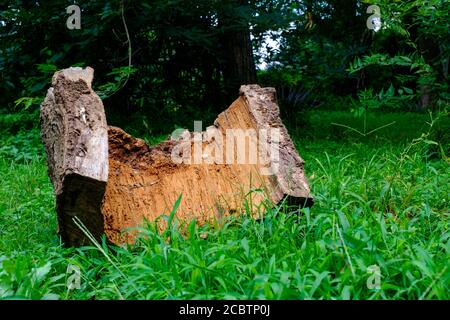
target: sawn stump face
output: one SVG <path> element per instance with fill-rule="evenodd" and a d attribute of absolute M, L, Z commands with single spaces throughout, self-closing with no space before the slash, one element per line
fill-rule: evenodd
<path fill-rule="evenodd" d="M 228 215 L 241 212 L 246 202 L 252 209 L 252 214 L 257 217 L 264 213 L 260 205 L 263 200 L 276 205 L 287 196 L 301 205 L 312 205 L 310 190 L 304 174 L 304 162 L 297 152 L 280 118 L 274 89 L 251 85 L 241 86 L 239 98 L 226 110 L 219 115 L 213 125 L 202 132 L 181 132 L 176 139 L 170 139 L 154 147 L 149 147 L 143 140 L 135 138 L 116 127 L 107 127 L 102 103 L 91 87 L 93 69 L 69 68 L 56 73 L 46 98 L 41 108 L 42 137 L 46 148 L 49 175 L 54 186 L 60 234 L 64 242 L 70 245 L 86 244 L 87 238 L 79 228 L 80 221 L 97 240 L 104 233 L 110 242 L 117 244 L 134 241 L 135 231 L 124 233 L 125 229 L 139 226 L 146 220 L 152 221 L 162 214 L 169 214 L 178 196 L 182 195 L 181 202 L 176 214 L 177 220 L 188 221 L 194 219 L 200 224 L 221 220 Z M 79 219 L 77 226 L 74 221 L 75 215 Z M 160 228 L 165 227 L 161 219 Z"/>

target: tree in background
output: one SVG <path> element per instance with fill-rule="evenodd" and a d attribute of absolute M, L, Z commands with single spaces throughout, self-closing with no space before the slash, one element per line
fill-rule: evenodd
<path fill-rule="evenodd" d="M 71 66 L 92 66 L 96 71 L 95 89 L 105 101 L 109 123 L 137 123 L 153 133 L 170 131 L 175 125 L 186 126 L 194 119 L 210 120 L 232 100 L 236 98 L 240 84 L 256 82 L 277 87 L 284 116 L 293 120 L 297 111 L 316 107 L 365 109 L 369 100 L 376 108 L 419 109 L 447 106 L 449 99 L 449 2 L 443 0 L 421 1 L 301 0 L 172 0 L 145 0 L 75 1 L 82 9 L 82 30 L 68 30 L 65 26 L 68 15 L 64 9 L 75 2 L 60 0 L 32 1 L 17 0 L 1 6 L 0 17 L 0 109 L 14 110 L 39 104 L 54 71 Z M 366 27 L 367 7 L 376 3 L 381 9 L 383 27 L 376 33 Z M 268 70 L 260 70 L 256 78 L 255 64 L 262 59 L 260 49 L 267 44 L 267 36 L 278 46 L 269 49 L 265 58 Z"/>
<path fill-rule="evenodd" d="M 48 0 L 31 2 L 15 1 L 3 7 L 0 18 L 4 23 L 0 28 L 1 45 L 0 72 L 3 81 L 0 85 L 2 92 L 0 104 L 12 111 L 17 97 L 26 97 L 18 101 L 25 104 L 39 103 L 41 99 L 28 99 L 27 97 L 43 96 L 52 73 L 58 69 L 76 65 L 83 66 L 89 65 L 95 68 L 97 90 L 104 99 L 111 117 L 118 119 L 137 113 L 148 118 L 157 118 L 160 126 L 174 121 L 163 122 L 181 115 L 187 119 L 206 113 L 216 113 L 224 108 L 228 102 L 236 97 L 241 84 L 256 83 L 256 72 L 250 33 L 251 24 L 257 13 L 257 2 L 240 0 L 212 1 L 200 0 L 195 2 L 184 0 L 167 1 L 163 0 L 145 1 L 78 1 L 82 11 L 82 30 L 68 30 L 65 25 L 68 16 L 64 9 L 73 1 Z M 268 27 L 259 22 L 259 32 L 263 32 Z"/>
<path fill-rule="evenodd" d="M 252 8 L 248 1 L 244 0 L 223 1 L 218 13 L 219 27 L 221 30 L 221 41 L 223 50 L 219 54 L 223 59 L 223 72 L 225 91 L 227 95 L 230 99 L 234 98 L 237 88 L 242 84 L 251 84 L 256 83 L 256 69 L 253 54 L 253 50 L 250 35 L 249 17 L 253 16 Z"/>
<path fill-rule="evenodd" d="M 278 91 L 287 103 L 289 113 L 298 109 L 315 107 L 338 108 L 356 105 L 351 98 L 373 99 L 372 105 L 381 108 L 408 110 L 443 107 L 448 104 L 449 33 L 450 25 L 450 2 L 444 0 L 424 1 L 359 1 L 355 0 L 341 1 L 329 0 L 325 1 L 302 1 L 290 4 L 295 17 L 288 28 L 281 31 L 281 45 L 279 51 L 269 59 L 269 69 L 261 73 L 260 78 L 264 83 L 278 86 Z M 366 22 L 370 15 L 366 9 L 371 5 L 378 5 L 381 10 L 382 28 L 377 32 L 367 29 Z"/>
<path fill-rule="evenodd" d="M 386 1 L 375 1 L 383 10 L 383 24 L 379 33 L 373 36 L 373 43 L 370 52 L 359 58 L 352 64 L 350 69 L 352 73 L 363 71 L 380 74 L 385 85 L 371 98 L 378 101 L 381 106 L 387 106 L 391 108 L 416 108 L 422 110 L 428 108 L 437 109 L 447 107 L 450 102 L 449 88 L 450 83 L 448 77 L 450 49 L 450 2 L 442 0 L 424 1 Z"/>

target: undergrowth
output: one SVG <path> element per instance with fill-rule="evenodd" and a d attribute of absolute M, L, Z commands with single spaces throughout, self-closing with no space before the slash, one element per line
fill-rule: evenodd
<path fill-rule="evenodd" d="M 25 127 L 11 125 L 15 119 L 1 119 L 0 176 L 0 297 L 35 299 L 449 299 L 450 285 L 449 182 L 448 141 L 435 141 L 433 137 L 439 136 L 434 129 L 426 136 L 428 116 L 415 114 L 379 114 L 369 119 L 369 125 L 375 128 L 395 120 L 395 124 L 364 137 L 331 123 L 343 123 L 349 126 L 358 126 L 357 121 L 346 113 L 314 111 L 307 128 L 290 127 L 290 132 L 306 164 L 305 168 L 315 200 L 314 207 L 307 209 L 289 206 L 284 202 L 275 207 L 267 207 L 265 217 L 259 220 L 251 219 L 246 211 L 234 216 L 220 228 L 208 225 L 200 227 L 193 222 L 182 227 L 176 218 L 176 209 L 167 231 L 159 232 L 153 221 L 140 227 L 141 236 L 134 245 L 118 247 L 102 243 L 80 248 L 64 248 L 58 237 L 52 186 L 49 181 L 36 121 Z M 80 289 L 68 290 L 67 283 L 74 267 L 81 271 Z M 380 287 L 368 287 L 374 268 L 380 268 Z M 448 118 L 438 125 L 438 131 L 448 127 Z"/>

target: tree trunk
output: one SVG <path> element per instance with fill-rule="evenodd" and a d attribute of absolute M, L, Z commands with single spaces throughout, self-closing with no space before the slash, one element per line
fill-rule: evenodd
<path fill-rule="evenodd" d="M 219 22 L 224 31 L 221 40 L 224 50 L 223 49 L 225 62 L 222 69 L 227 102 L 233 101 L 238 95 L 240 85 L 253 84 L 257 81 L 255 64 L 249 26 L 247 21 L 243 21 L 237 14 L 237 10 L 245 6 L 246 0 L 239 0 L 237 1 L 232 1 L 233 5 L 230 9 L 226 10 L 219 18 Z"/>
<path fill-rule="evenodd" d="M 60 234 L 66 244 L 77 245 L 87 243 L 86 230 L 82 231 L 82 223 L 97 240 L 104 233 L 110 243 L 133 242 L 137 232 L 122 234 L 127 228 L 140 226 L 145 220 L 154 221 L 162 214 L 169 214 L 178 197 L 182 196 L 175 218 L 187 222 L 195 220 L 200 224 L 220 222 L 232 213 L 247 213 L 257 218 L 264 214 L 262 203 L 276 205 L 285 198 L 301 206 L 312 206 L 312 199 L 303 168 L 304 162 L 297 152 L 279 116 L 279 110 L 273 88 L 261 88 L 255 85 L 241 87 L 239 96 L 230 107 L 219 115 L 214 124 L 202 132 L 182 131 L 172 139 L 151 148 L 143 140 L 134 138 L 119 128 L 109 127 L 107 136 L 105 116 L 102 103 L 89 86 L 93 74 L 89 70 L 67 69 L 55 74 L 53 83 L 42 106 L 42 136 L 46 148 L 49 174 L 55 190 Z M 166 222 L 161 218 L 158 225 L 162 231 L 166 227 Z"/>
<path fill-rule="evenodd" d="M 101 210 L 102 201 L 108 177 L 108 139 L 106 118 L 102 102 L 92 89 L 93 69 L 69 68 L 56 73 L 53 77 L 52 86 L 48 91 L 46 98 L 41 107 L 41 134 L 46 150 L 49 176 L 53 185 L 56 198 L 56 208 L 58 215 L 59 232 L 64 242 L 78 245 L 87 244 L 85 236 L 72 220 L 76 217 L 89 227 L 90 232 L 98 239 L 103 232 L 103 216 Z"/>

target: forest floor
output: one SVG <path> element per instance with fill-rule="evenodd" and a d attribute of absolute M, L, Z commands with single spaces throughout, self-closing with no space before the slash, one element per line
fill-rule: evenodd
<path fill-rule="evenodd" d="M 221 227 L 188 225 L 188 236 L 182 236 L 176 223 L 161 235 L 152 223 L 142 227 L 143 237 L 134 246 L 118 247 L 97 244 L 81 248 L 64 248 L 58 237 L 53 191 L 48 176 L 36 118 L 23 115 L 0 115 L 0 298 L 63 299 L 399 299 L 450 299 L 450 258 L 449 207 L 450 179 L 448 143 L 448 118 L 434 124 L 428 136 L 430 115 L 410 113 L 374 113 L 368 117 L 366 132 L 396 121 L 391 125 L 365 136 L 352 130 L 332 123 L 342 124 L 363 131 L 363 120 L 345 112 L 329 111 L 313 111 L 302 124 L 290 124 L 289 131 L 306 163 L 305 168 L 316 201 L 312 209 L 300 209 L 282 204 L 269 210 L 264 219 L 256 222 L 243 213 Z M 80 273 L 80 287 L 68 290 L 67 283 L 72 283 L 78 269 Z"/>

